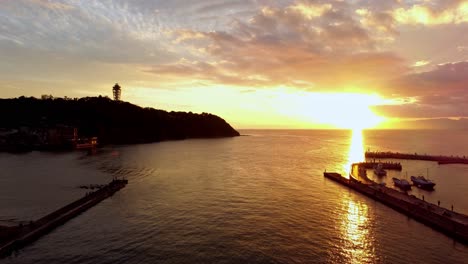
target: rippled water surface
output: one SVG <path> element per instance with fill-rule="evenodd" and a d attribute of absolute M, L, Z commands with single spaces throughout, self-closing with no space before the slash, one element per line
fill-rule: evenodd
<path fill-rule="evenodd" d="M 34 152 L 22 155 L 0 154 L 0 224 L 12 224 L 37 218 L 85 194 L 86 190 L 77 188 L 80 184 L 106 183 L 116 176 L 129 178 L 129 184 L 124 189 L 3 261 L 7 263 L 468 263 L 468 247 L 457 242 L 385 206 L 323 178 L 324 169 L 345 173 L 348 164 L 361 156 L 363 149 L 457 155 L 468 155 L 468 134 L 464 131 L 366 131 L 360 136 L 347 131 L 285 131 L 251 130 L 241 132 L 250 136 L 223 139 L 175 141 L 140 145 L 105 147 L 97 155 L 89 156 L 79 152 L 55 154 Z M 435 191 L 431 193 L 414 189 L 412 193 L 435 203 L 440 200 L 442 205 L 468 214 L 468 165 L 438 165 L 432 162 L 414 161 L 402 161 L 403 170 L 375 180 L 390 183 L 391 177 L 430 173 L 428 177 L 437 183 Z"/>

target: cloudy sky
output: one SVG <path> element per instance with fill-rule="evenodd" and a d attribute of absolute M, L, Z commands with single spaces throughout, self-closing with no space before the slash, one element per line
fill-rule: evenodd
<path fill-rule="evenodd" d="M 123 88 L 123 99 L 138 105 L 177 111 L 210 112 L 220 115 L 237 128 L 297 128 L 370 126 L 388 120 L 468 117 L 468 0 L 364 0 L 336 1 L 206 0 L 99 0 L 0 0 L 0 97 L 39 96 L 43 94 L 73 97 L 104 95 L 111 96 L 111 87 L 118 81 Z"/>

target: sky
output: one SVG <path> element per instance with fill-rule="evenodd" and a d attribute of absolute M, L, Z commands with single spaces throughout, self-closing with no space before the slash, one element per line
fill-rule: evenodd
<path fill-rule="evenodd" d="M 349 0 L 322 1 L 318 0 L 236 0 L 228 1 L 206 0 L 98 0 L 0 0 L 0 98 L 51 94 L 57 97 L 112 96 L 112 87 L 117 81 L 122 87 L 122 99 L 141 106 L 174 111 L 208 112 L 219 115 L 236 128 L 392 128 L 410 124 L 412 120 L 460 119 L 468 116 L 468 0 Z"/>

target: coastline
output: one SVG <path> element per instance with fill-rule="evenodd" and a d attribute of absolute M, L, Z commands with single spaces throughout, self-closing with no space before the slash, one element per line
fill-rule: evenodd
<path fill-rule="evenodd" d="M 77 99 L 42 99 L 21 97 L 12 99 L 0 99 L 0 110 L 4 113 L 0 118 L 0 151 L 17 153 L 33 151 L 64 151 L 76 149 L 87 149 L 110 145 L 136 144 L 188 139 L 203 138 L 207 139 L 240 136 L 239 132 L 219 116 L 207 113 L 177 112 L 169 112 L 152 108 L 143 108 L 127 102 L 116 101 L 109 98 L 101 97 L 88 97 Z"/>

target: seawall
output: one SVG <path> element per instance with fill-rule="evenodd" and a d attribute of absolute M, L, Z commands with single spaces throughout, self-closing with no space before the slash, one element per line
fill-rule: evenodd
<path fill-rule="evenodd" d="M 23 226 L 17 228 L 15 232 L 3 241 L 0 241 L 0 257 L 4 257 L 12 252 L 21 248 L 41 237 L 55 228 L 83 212 L 112 195 L 119 190 L 125 187 L 128 182 L 127 180 L 114 180 L 98 190 L 87 195 L 35 221 Z"/>
<path fill-rule="evenodd" d="M 434 161 L 440 164 L 468 164 L 468 160 L 465 156 L 461 157 L 457 156 L 450 156 L 434 155 L 418 154 L 416 153 L 412 154 L 408 153 L 390 152 L 374 152 L 368 151 L 364 153 L 366 158 L 383 159 L 396 159 L 417 160 Z"/>
<path fill-rule="evenodd" d="M 402 166 L 400 163 L 392 162 L 380 162 L 372 161 L 368 161 L 366 162 L 362 162 L 355 164 L 358 165 L 367 169 L 373 169 L 379 164 L 383 165 L 382 166 L 382 169 L 389 170 L 395 170 L 400 171 L 402 170 Z"/>
<path fill-rule="evenodd" d="M 353 178 L 352 176 L 348 179 L 337 173 L 332 173 L 324 172 L 325 177 L 348 187 L 380 202 L 406 215 L 448 235 L 463 243 L 468 244 L 468 216 L 438 206 L 419 199 L 414 196 L 374 183 L 372 184 L 365 184 Z"/>

